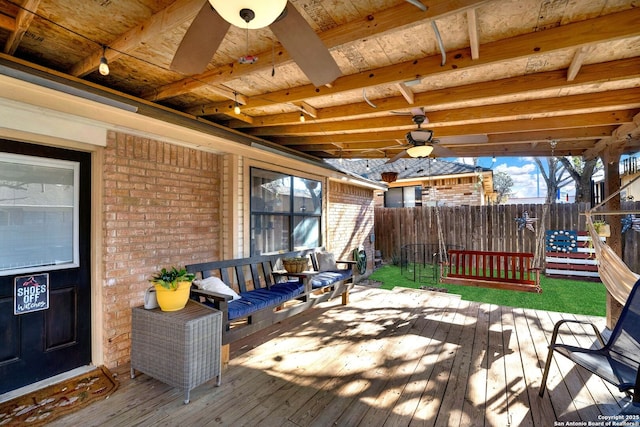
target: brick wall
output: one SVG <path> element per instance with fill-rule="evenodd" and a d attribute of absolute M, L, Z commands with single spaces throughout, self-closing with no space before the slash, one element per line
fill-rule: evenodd
<path fill-rule="evenodd" d="M 104 355 L 106 365 L 111 368 L 129 362 L 131 319 L 131 308 L 142 304 L 145 290 L 150 286 L 148 280 L 158 269 L 175 265 L 179 266 L 199 261 L 217 259 L 220 245 L 219 232 L 220 188 L 218 171 L 220 161 L 217 155 L 121 133 L 109 132 L 105 151 L 103 172 L 104 176 L 103 273 Z"/>
<path fill-rule="evenodd" d="M 331 181 L 330 180 L 328 196 L 327 235 L 327 248 L 335 254 L 337 259 L 351 259 L 351 251 L 360 245 L 364 245 L 369 265 L 367 269 L 371 269 L 374 251 L 370 238 L 374 231 L 374 211 L 373 190 Z"/>

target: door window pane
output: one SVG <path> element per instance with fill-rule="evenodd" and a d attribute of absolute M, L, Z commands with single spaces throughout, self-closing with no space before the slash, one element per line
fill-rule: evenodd
<path fill-rule="evenodd" d="M 47 159 L 4 153 L 0 153 L 0 243 L 0 275 L 15 274 L 73 267 L 78 265 L 78 193 L 79 165 L 75 162 Z"/>

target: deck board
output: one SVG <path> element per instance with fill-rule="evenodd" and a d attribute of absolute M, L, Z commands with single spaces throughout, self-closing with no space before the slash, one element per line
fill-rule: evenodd
<path fill-rule="evenodd" d="M 489 310 L 490 306 L 487 304 L 479 304 L 477 308 L 473 342 L 471 349 L 471 358 L 472 362 L 469 368 L 468 381 L 464 400 L 461 409 L 460 426 L 484 426 L 484 414 L 486 406 L 486 396 L 488 365 L 488 358 L 487 354 L 488 346 L 489 318 Z"/>
<path fill-rule="evenodd" d="M 190 425 L 205 426 L 268 425 L 289 426 L 507 426 L 550 426 L 556 421 L 597 421 L 600 414 L 613 415 L 629 400 L 623 393 L 560 356 L 555 356 L 548 383 L 548 391 L 542 399 L 538 395 L 549 340 L 554 323 L 561 318 L 594 320 L 604 329 L 605 319 L 463 301 L 458 297 L 436 292 L 400 289 L 389 291 L 357 285 L 347 306 L 342 306 L 339 300 L 330 301 L 232 345 L 230 363 L 223 373 L 221 387 L 210 381 L 191 391 L 191 404 L 182 404 L 183 392 L 142 374 L 131 380 L 126 365 L 113 370 L 119 375 L 120 387 L 111 397 L 53 422 L 53 426 L 79 425 L 112 426 Z M 560 341 L 585 346 L 594 342 L 589 329 L 578 327 L 560 334 Z"/>

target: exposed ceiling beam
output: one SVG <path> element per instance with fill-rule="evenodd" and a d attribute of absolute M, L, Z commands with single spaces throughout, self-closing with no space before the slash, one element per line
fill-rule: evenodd
<path fill-rule="evenodd" d="M 414 101 L 416 105 L 425 105 L 429 109 L 436 110 L 442 105 L 461 102 L 476 101 L 493 97 L 508 96 L 536 91 L 559 90 L 565 90 L 582 86 L 593 86 L 616 81 L 630 79 L 629 86 L 636 86 L 639 82 L 634 82 L 633 79 L 640 79 L 640 58 L 631 58 L 618 61 L 584 66 L 579 76 L 573 82 L 567 83 L 565 70 L 558 70 L 466 85 L 414 94 Z M 402 96 L 385 98 L 377 101 L 375 111 L 365 102 L 318 109 L 318 120 L 323 121 L 363 115 L 368 116 L 406 108 L 406 101 Z M 254 122 L 258 126 L 270 126 L 288 124 L 294 124 L 298 122 L 296 115 L 292 113 L 263 116 L 256 116 Z M 248 127 L 242 123 L 229 122 L 229 126 L 233 128 Z M 201 115 L 201 111 L 189 110 L 193 115 Z"/>
<path fill-rule="evenodd" d="M 397 86 L 401 94 L 408 104 L 412 105 L 416 102 L 415 101 L 414 93 L 409 86 L 408 86 L 403 82 L 398 82 Z"/>
<path fill-rule="evenodd" d="M 16 29 L 16 20 L 13 18 L 9 16 L 2 14 L 0 14 L 0 29 L 6 30 L 10 32 L 14 32 Z"/>
<path fill-rule="evenodd" d="M 496 120 L 507 120 L 521 118 L 533 118 L 551 114 L 555 116 L 600 110 L 613 110 L 625 108 L 640 108 L 640 87 L 611 91 L 545 98 L 470 107 L 430 112 L 428 116 L 430 121 L 429 126 L 436 127 L 441 123 L 469 123 Z M 383 120 L 379 117 L 340 121 L 321 123 L 313 123 L 244 129 L 246 134 L 266 136 L 272 135 L 321 134 L 351 132 L 365 129 L 369 130 L 389 128 L 405 128 L 412 126 L 410 118 L 404 116 L 390 115 Z"/>
<path fill-rule="evenodd" d="M 584 154 L 585 159 L 591 159 L 599 156 L 602 151 L 611 146 L 618 145 L 623 145 L 628 142 L 633 143 L 633 138 L 637 138 L 640 134 L 640 112 L 633 117 L 633 118 L 631 123 L 626 123 L 622 125 L 614 132 L 610 138 L 603 139 L 587 150 Z"/>
<path fill-rule="evenodd" d="M 592 49 L 592 46 L 581 46 L 576 52 L 568 69 L 567 76 L 567 81 L 573 81 L 576 77 L 579 71 L 582 66 L 584 61 Z"/>
<path fill-rule="evenodd" d="M 467 16 L 469 37 L 471 54 L 471 58 L 475 60 L 479 58 L 479 36 L 476 9 L 471 9 L 467 11 Z"/>
<path fill-rule="evenodd" d="M 318 34 L 325 46 L 329 49 L 345 44 L 381 35 L 389 31 L 420 21 L 440 18 L 453 14 L 465 11 L 470 8 L 477 7 L 490 1 L 486 0 L 461 0 L 453 2 L 449 0 L 435 0 L 430 2 L 428 10 L 424 12 L 420 12 L 411 4 L 404 2 L 395 7 L 387 9 L 375 14 L 370 14 L 351 22 L 328 30 Z M 222 83 L 234 78 L 238 78 L 247 74 L 270 69 L 272 65 L 267 62 L 257 62 L 259 63 L 244 66 L 234 63 L 215 68 L 199 75 L 174 82 L 142 95 L 147 100 L 156 101 L 181 95 L 194 90 L 205 85 L 213 85 Z M 277 46 L 279 61 L 282 64 L 291 60 L 290 55 L 279 45 Z M 270 57 L 273 51 L 255 54 L 259 57 Z"/>
<path fill-rule="evenodd" d="M 528 119 L 513 120 L 449 126 L 445 125 L 437 128 L 437 136 L 453 136 L 465 134 L 491 134 L 525 132 L 543 130 L 578 128 L 600 125 L 618 125 L 632 122 L 635 114 L 640 110 L 631 111 L 625 110 L 601 112 Z M 355 143 L 360 142 L 393 141 L 399 137 L 403 137 L 404 131 L 366 132 L 335 135 L 295 136 L 281 136 L 270 139 L 284 146 L 328 144 L 339 140 L 341 144 Z"/>
<path fill-rule="evenodd" d="M 483 54 L 481 58 L 472 61 L 467 48 L 447 53 L 452 58 L 444 68 L 440 65 L 441 58 L 439 54 L 415 60 L 408 61 L 377 69 L 341 77 L 336 80 L 331 88 L 323 87 L 317 88 L 312 85 L 307 85 L 290 88 L 250 98 L 247 107 L 262 107 L 282 103 L 292 103 L 324 96 L 380 85 L 395 83 L 432 75 L 439 75 L 456 70 L 471 69 L 513 61 L 520 58 L 530 57 L 534 53 L 544 54 L 601 42 L 640 35 L 640 8 L 630 10 L 523 35 L 497 41 L 482 46 Z M 217 102 L 196 108 L 207 113 L 223 108 Z"/>
<path fill-rule="evenodd" d="M 35 15 L 31 12 L 36 12 L 39 6 L 40 0 L 26 0 L 18 12 L 15 21 L 15 27 L 7 39 L 4 48 L 4 53 L 13 55 L 18 47 L 24 35 L 28 29 Z"/>
<path fill-rule="evenodd" d="M 108 44 L 109 49 L 104 53 L 108 61 L 114 61 L 123 54 L 130 53 L 143 46 L 145 42 L 152 40 L 158 37 L 163 33 L 176 27 L 194 18 L 199 10 L 202 8 L 203 0 L 177 0 L 173 4 L 153 15 L 143 23 L 133 28 Z M 69 70 L 69 74 L 77 77 L 86 75 L 94 71 L 98 68 L 102 54 L 102 49 L 97 49 L 77 63 Z"/>

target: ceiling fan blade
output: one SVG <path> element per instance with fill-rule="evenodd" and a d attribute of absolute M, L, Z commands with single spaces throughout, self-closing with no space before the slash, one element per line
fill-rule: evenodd
<path fill-rule="evenodd" d="M 326 47 L 318 36 L 303 17 L 292 4 L 288 3 L 284 17 L 275 21 L 269 27 L 292 58 L 313 84 L 317 87 L 331 83 L 342 74 L 339 67 Z"/>
<path fill-rule="evenodd" d="M 187 75 L 197 74 L 204 71 L 222 42 L 229 28 L 230 24 L 221 17 L 210 5 L 208 1 L 205 1 L 203 6 L 194 19 L 184 36 L 175 54 L 171 65 L 171 69 Z"/>
<path fill-rule="evenodd" d="M 415 107 L 410 110 L 412 115 L 415 116 L 425 115 L 423 107 Z"/>
<path fill-rule="evenodd" d="M 435 157 L 439 158 L 450 157 L 458 157 L 458 155 L 454 153 L 454 152 L 447 148 L 438 144 L 433 144 L 433 149 L 432 156 Z"/>
<path fill-rule="evenodd" d="M 445 136 L 437 138 L 442 142 L 448 145 L 463 144 L 483 144 L 488 142 L 490 140 L 486 134 L 471 134 L 469 135 Z"/>
<path fill-rule="evenodd" d="M 407 156 L 407 150 L 403 150 L 403 151 L 397 154 L 386 162 L 384 163 L 387 164 L 392 163 L 406 156 Z"/>

